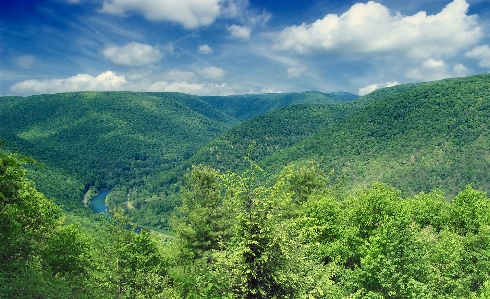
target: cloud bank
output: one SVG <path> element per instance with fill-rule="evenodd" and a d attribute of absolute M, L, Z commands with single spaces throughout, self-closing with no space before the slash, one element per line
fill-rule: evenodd
<path fill-rule="evenodd" d="M 461 77 L 466 76 L 470 74 L 470 70 L 463 65 L 458 63 L 451 66 L 442 60 L 428 59 L 422 63 L 422 65 L 416 68 L 409 70 L 406 74 L 407 77 L 418 81 L 427 81 L 438 80 L 446 78 L 455 77 Z"/>
<path fill-rule="evenodd" d="M 10 93 L 19 95 L 42 94 L 46 94 L 66 92 L 91 91 L 149 91 L 172 92 L 182 92 L 190 94 L 203 95 L 227 95 L 241 93 L 252 93 L 260 91 L 247 88 L 240 84 L 231 84 L 223 81 L 226 73 L 223 69 L 215 67 L 205 67 L 207 68 L 196 69 L 195 72 L 173 69 L 167 72 L 152 74 L 145 71 L 138 71 L 127 74 L 117 74 L 111 71 L 104 72 L 95 77 L 88 74 L 80 74 L 64 79 L 28 80 L 14 84 L 10 89 Z"/>
<path fill-rule="evenodd" d="M 464 0 L 455 0 L 450 3 L 439 13 L 435 15 L 428 15 L 423 11 L 411 16 L 405 16 L 398 13 L 392 14 L 388 8 L 379 3 L 370 0 L 367 4 L 360 3 L 356 4 L 340 16 L 333 14 L 328 14 L 324 18 L 313 23 L 287 27 L 277 35 L 274 46 L 275 50 L 289 50 L 301 54 L 335 53 L 340 54 L 364 54 L 368 53 L 391 54 L 402 54 L 412 58 L 426 59 L 453 56 L 459 51 L 478 42 L 483 35 L 482 30 L 478 25 L 476 16 L 466 14 L 470 5 Z"/>
<path fill-rule="evenodd" d="M 119 76 L 111 71 L 107 71 L 95 77 L 85 74 L 80 74 L 64 79 L 51 79 L 42 81 L 34 80 L 27 80 L 15 84 L 10 88 L 11 92 L 18 94 L 43 94 L 65 92 L 86 91 L 119 90 L 123 90 L 123 86 L 127 82 L 124 76 Z"/>

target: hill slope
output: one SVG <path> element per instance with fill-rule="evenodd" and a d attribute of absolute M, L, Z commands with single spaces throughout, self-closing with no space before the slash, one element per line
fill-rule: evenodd
<path fill-rule="evenodd" d="M 83 92 L 25 97 L 0 97 L 0 138 L 7 140 L 9 146 L 44 163 L 48 169 L 64 173 L 85 186 L 95 185 L 97 189 L 111 187 L 118 184 L 143 184 L 146 176 L 170 168 L 192 156 L 198 149 L 233 125 L 236 121 L 198 98 L 176 94 L 166 94 L 150 95 L 143 93 L 121 92 Z M 60 193 L 48 195 L 59 197 Z M 59 188 L 63 189 L 61 182 Z"/>
<path fill-rule="evenodd" d="M 261 165 L 270 171 L 277 170 L 290 162 L 309 159 L 319 160 L 326 169 L 334 169 L 339 174 L 345 175 L 348 187 L 367 185 L 376 180 L 389 183 L 409 194 L 439 188 L 452 195 L 471 182 L 478 189 L 490 191 L 490 179 L 487 175 L 490 169 L 490 75 L 486 74 L 463 78 L 397 87 L 380 91 L 389 94 L 359 109 L 354 113 L 339 122 L 284 151 L 261 161 Z M 356 101 L 366 101 L 365 97 Z"/>
<path fill-rule="evenodd" d="M 297 98 L 293 98 L 293 94 L 280 95 L 275 94 L 222 97 L 203 97 L 208 101 L 218 107 L 238 117 L 242 116 L 250 107 L 246 105 L 247 101 L 256 102 L 266 102 L 264 110 L 269 109 L 271 104 L 280 105 L 286 102 L 309 102 L 322 101 L 328 104 L 298 104 L 284 107 L 265 114 L 260 115 L 245 121 L 227 131 L 205 146 L 186 162 L 162 175 L 166 183 L 182 179 L 183 173 L 193 165 L 204 164 L 223 171 L 229 170 L 240 171 L 246 164 L 244 159 L 252 142 L 256 143 L 254 147 L 254 159 L 261 160 L 288 148 L 353 113 L 357 110 L 388 97 L 419 87 L 424 83 L 401 85 L 387 89 L 380 89 L 354 101 L 355 96 L 347 93 L 338 93 L 326 94 L 318 92 L 307 92 L 296 94 Z M 327 96 L 334 96 L 332 99 Z"/>
<path fill-rule="evenodd" d="M 241 121 L 233 116 L 238 115 L 243 119 L 290 104 L 315 102 L 324 103 L 349 101 L 357 96 L 349 94 L 327 94 L 316 92 L 292 94 L 248 95 L 234 98 L 240 105 L 217 105 L 220 110 L 206 101 L 230 103 L 227 97 L 198 97 L 180 93 L 90 92 L 80 92 L 24 97 L 0 97 L 0 139 L 5 139 L 9 148 L 37 159 L 45 165 L 44 169 L 33 169 L 30 173 L 31 178 L 38 183 L 38 188 L 49 196 L 58 198 L 60 203 L 68 205 L 74 202 L 78 205 L 82 192 L 92 185 L 97 189 L 119 187 L 118 200 L 123 201 L 129 189 L 147 185 L 148 179 L 156 174 L 179 166 L 206 144 Z M 152 187 L 143 194 L 152 193 Z"/>
<path fill-rule="evenodd" d="M 335 104 L 346 103 L 355 100 L 359 96 L 349 93 L 340 92 L 336 93 L 326 93 L 313 91 L 298 93 L 284 93 L 262 94 L 224 96 L 203 96 L 201 99 L 240 121 L 244 121 L 260 115 L 266 114 L 282 107 L 300 104 Z"/>

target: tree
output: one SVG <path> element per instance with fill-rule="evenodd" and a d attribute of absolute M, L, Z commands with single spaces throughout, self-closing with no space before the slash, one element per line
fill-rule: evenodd
<path fill-rule="evenodd" d="M 177 216 L 173 221 L 173 227 L 179 238 L 183 250 L 188 251 L 190 259 L 198 259 L 211 250 L 218 250 L 230 237 L 233 218 L 233 208 L 228 202 L 224 200 L 220 173 L 213 169 L 203 165 L 193 166 L 191 171 L 185 177 L 185 184 L 181 189 L 181 205 L 177 210 Z"/>
<path fill-rule="evenodd" d="M 69 252 L 64 253 L 60 256 L 52 256 L 47 252 L 42 251 L 48 246 L 49 241 L 57 237 L 62 221 L 61 209 L 34 188 L 34 184 L 26 178 L 26 171 L 23 167 L 25 163 L 32 160 L 16 154 L 0 153 L 0 283 L 0 297 L 19 298 L 46 297 L 65 296 L 72 293 L 71 287 L 64 279 L 55 275 L 60 268 L 49 262 L 58 259 L 63 260 Z M 49 256 L 49 261 L 44 258 L 46 252 Z M 73 264 L 76 261 L 69 261 Z"/>

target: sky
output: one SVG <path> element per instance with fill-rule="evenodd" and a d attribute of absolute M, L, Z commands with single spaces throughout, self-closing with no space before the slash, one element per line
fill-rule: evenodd
<path fill-rule="evenodd" d="M 347 92 L 363 95 L 376 89 L 406 83 L 429 81 L 490 72 L 490 0 L 380 0 L 376 1 L 324 0 L 43 0 L 0 0 L 0 95 L 26 95 L 79 91 L 147 91 L 180 92 L 197 95 L 220 95 L 308 91 Z"/>

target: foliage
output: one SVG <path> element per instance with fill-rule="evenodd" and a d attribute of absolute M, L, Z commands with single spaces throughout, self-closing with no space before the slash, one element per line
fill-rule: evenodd
<path fill-rule="evenodd" d="M 203 100 L 236 119 L 242 121 L 248 120 L 260 115 L 266 114 L 283 107 L 301 104 L 337 104 L 346 103 L 355 100 L 358 96 L 346 92 L 328 93 L 309 91 L 310 92 L 294 93 L 251 94 L 249 95 L 235 95 L 223 97 L 219 96 L 205 96 L 200 98 Z"/>
<path fill-rule="evenodd" d="M 48 171 L 34 171 L 32 176 L 49 196 L 57 198 L 66 208 L 71 208 L 75 203 L 79 204 L 83 191 L 92 186 L 98 189 L 123 185 L 125 189 L 144 185 L 150 175 L 154 175 L 188 158 L 202 146 L 223 132 L 233 124 L 234 120 L 195 97 L 188 96 L 185 100 L 178 94 L 154 94 L 123 92 L 82 92 L 10 98 L 0 97 L 0 133 L 8 141 L 7 145 L 19 152 L 31 155 L 43 163 Z"/>
<path fill-rule="evenodd" d="M 367 186 L 374 181 L 382 181 L 402 190 L 404 195 L 414 195 L 422 191 L 427 192 L 439 188 L 452 197 L 467 185 L 471 184 L 480 190 L 490 190 L 490 182 L 485 174 L 490 170 L 490 164 L 488 159 L 489 121 L 489 102 L 485 100 L 489 97 L 490 75 L 485 74 L 468 77 L 417 84 L 403 85 L 377 91 L 360 98 L 350 104 L 355 107 L 355 111 L 324 129 L 280 152 L 257 162 L 269 173 L 279 173 L 283 166 L 293 161 L 316 160 L 328 171 L 333 169 L 336 175 L 345 176 L 348 189 Z"/>
<path fill-rule="evenodd" d="M 133 231 L 134 225 L 117 210 L 110 215 L 98 214 L 89 221 L 70 216 L 71 225 L 65 222 L 61 209 L 38 192 L 27 178 L 23 165 L 26 159 L 14 154 L 2 154 L 0 166 L 1 218 L 0 298 L 17 298 L 307 298 L 487 298 L 490 273 L 490 201 L 485 192 L 475 190 L 469 185 L 450 201 L 439 190 L 403 198 L 401 191 L 380 182 L 353 192 L 339 192 L 338 182 L 331 180 L 332 173 L 325 175 L 314 162 L 287 166 L 271 185 L 256 179 L 256 174 L 262 171 L 254 161 L 251 152 L 248 157 L 249 169 L 241 174 L 230 172 L 222 173 L 203 165 L 195 166 L 187 175 L 181 193 L 182 205 L 176 210 L 174 219 L 175 237 L 163 239 L 143 228 L 139 234 Z"/>

